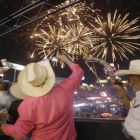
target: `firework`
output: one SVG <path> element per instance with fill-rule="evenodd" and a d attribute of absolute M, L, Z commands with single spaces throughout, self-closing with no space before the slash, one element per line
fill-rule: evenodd
<path fill-rule="evenodd" d="M 65 47 L 68 52 L 68 53 L 78 55 L 84 55 L 84 54 L 89 52 L 91 48 L 93 48 L 92 36 L 92 32 L 89 28 L 84 26 L 85 25 L 79 24 L 76 24 L 72 25 L 66 26 L 64 31 L 65 31 L 66 36 L 65 41 L 65 45 L 66 45 Z"/>
<path fill-rule="evenodd" d="M 97 15 L 99 15 L 100 12 L 101 11 L 96 8 L 94 8 L 94 3 L 90 3 L 90 5 L 87 5 L 86 2 L 81 2 L 79 3 L 69 7 L 64 10 L 62 10 L 59 14 L 59 16 L 61 20 L 61 24 L 73 24 L 73 22 L 77 23 L 78 21 L 81 25 L 81 23 L 86 23 L 86 25 L 88 24 L 87 21 L 88 19 L 88 22 L 93 22 L 94 20 L 94 18 L 90 18 Z M 71 1 L 67 2 L 70 3 L 70 2 Z"/>
<path fill-rule="evenodd" d="M 34 42 L 35 42 L 38 54 L 42 57 L 47 56 L 50 60 L 54 57 L 59 53 L 63 53 L 67 55 L 71 60 L 73 60 L 78 57 L 77 56 L 81 55 L 84 56 L 89 53 L 91 48 L 93 48 L 92 31 L 86 23 L 86 25 L 84 24 L 88 17 L 92 22 L 94 18 L 91 18 L 90 14 L 97 13 L 95 12 L 99 10 L 93 10 L 89 7 L 85 5 L 87 4 L 85 3 L 80 2 L 76 4 L 60 11 L 54 14 L 44 18 L 36 27 L 34 30 Z M 74 1 L 66 1 L 65 3 L 61 4 L 61 6 L 65 6 L 67 4 L 69 4 Z M 57 6 L 57 8 L 60 8 L 60 6 Z"/>
<path fill-rule="evenodd" d="M 96 18 L 96 25 L 93 24 L 91 25 L 94 31 L 93 37 L 94 39 L 94 48 L 92 48 L 92 55 L 97 57 L 101 57 L 103 59 L 107 59 L 110 53 L 113 61 L 115 61 L 117 56 L 119 56 L 122 61 L 124 57 L 125 58 L 128 59 L 127 53 L 128 54 L 134 55 L 134 51 L 136 50 L 140 50 L 140 48 L 138 47 L 140 44 L 135 42 L 140 38 L 140 34 L 139 36 L 138 33 L 140 30 L 138 23 L 138 18 L 136 18 L 130 21 L 128 18 L 129 14 L 124 15 L 126 16 L 122 16 L 122 15 L 117 13 L 117 9 L 112 16 L 112 14 L 110 13 L 108 13 L 107 18 L 107 20 L 105 21 L 99 17 Z"/>
<path fill-rule="evenodd" d="M 60 29 L 50 26 L 49 25 L 49 30 L 47 33 L 45 30 L 41 29 L 40 32 L 39 32 L 33 36 L 36 42 L 36 47 L 37 45 L 38 51 L 40 56 L 43 57 L 47 56 L 50 60 L 53 56 L 54 58 L 58 53 L 62 53 L 67 55 L 68 56 L 73 59 L 75 55 L 83 55 L 88 53 L 93 46 L 92 37 L 92 31 L 88 28 L 83 25 L 79 24 L 75 24 L 73 25 L 66 26 L 59 28 Z"/>
<path fill-rule="evenodd" d="M 60 29 L 53 27 L 55 26 L 48 26 L 48 32 L 44 31 L 46 30 L 41 29 L 40 32 L 36 33 L 33 33 L 35 34 L 31 37 L 36 41 L 36 48 L 35 48 L 40 56 L 42 58 L 47 57 L 49 59 L 53 59 L 54 61 L 54 56 L 55 58 L 58 54 L 62 53 L 60 54 L 64 54 L 66 55 L 71 59 L 70 55 L 69 55 L 65 49 L 65 39 L 63 28 L 58 28 Z"/>

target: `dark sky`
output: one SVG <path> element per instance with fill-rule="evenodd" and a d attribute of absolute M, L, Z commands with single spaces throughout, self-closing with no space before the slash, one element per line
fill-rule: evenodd
<path fill-rule="evenodd" d="M 0 59 L 6 58 L 8 61 L 13 62 L 18 64 L 22 64 L 24 65 L 32 61 L 36 61 L 39 59 L 31 60 L 29 57 L 30 52 L 32 47 L 32 44 L 30 43 L 26 43 L 26 42 L 23 37 L 24 36 L 20 36 L 18 31 L 13 32 L 15 33 L 10 33 L 7 35 L 3 37 L 0 37 Z M 105 14 L 109 11 L 113 11 L 116 9 L 117 9 L 123 13 L 125 13 L 129 12 L 130 14 L 130 18 L 139 17 L 140 17 L 140 0 L 95 0 L 95 5 L 102 10 L 102 13 Z M 27 0 L 10 0 L 9 2 L 5 0 L 0 0 L 0 19 L 2 19 L 12 13 L 16 11 L 22 7 L 29 4 L 29 1 Z M 135 54 L 135 56 L 129 56 L 129 60 L 120 61 L 119 58 L 117 63 L 120 65 L 120 68 L 128 68 L 129 61 L 133 59 L 139 59 L 140 57 L 140 51 L 136 51 Z M 67 73 L 71 73 L 70 72 L 66 66 L 66 69 L 60 70 L 60 66 L 54 68 L 54 71 L 55 69 L 57 75 L 61 76 L 62 75 L 67 76 Z M 88 68 L 84 67 L 86 66 L 80 62 L 80 65 L 84 68 L 86 73 L 90 73 L 89 72 Z M 51 0 L 51 1 L 53 4 L 61 2 L 61 0 L 57 1 L 59 0 L 55 1 Z M 88 74 L 87 76 L 90 80 L 94 77 L 89 76 L 92 74 Z M 23 27 L 23 30 L 19 33 L 27 31 L 25 27 L 25 30 Z M 64 72 L 67 71 L 69 72 Z"/>

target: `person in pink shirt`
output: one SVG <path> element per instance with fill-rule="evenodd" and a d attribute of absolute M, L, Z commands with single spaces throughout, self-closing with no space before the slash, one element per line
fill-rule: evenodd
<path fill-rule="evenodd" d="M 5 134 L 13 137 L 17 140 L 21 140 L 30 134 L 31 136 L 31 140 L 76 140 L 76 136 L 77 137 L 74 123 L 73 114 L 73 104 L 74 92 L 78 87 L 81 81 L 83 75 L 83 71 L 78 64 L 75 64 L 68 59 L 65 55 L 58 55 L 58 59 L 59 59 L 69 66 L 72 71 L 71 75 L 67 79 L 56 85 L 54 85 L 55 81 L 55 76 L 52 68 L 48 60 L 44 60 L 36 63 L 31 63 L 26 66 L 25 69 L 20 72 L 18 76 L 17 83 L 13 84 L 10 89 L 11 93 L 17 98 L 24 99 L 21 103 L 18 108 L 19 117 L 14 125 L 6 124 L 1 124 L 0 128 Z"/>

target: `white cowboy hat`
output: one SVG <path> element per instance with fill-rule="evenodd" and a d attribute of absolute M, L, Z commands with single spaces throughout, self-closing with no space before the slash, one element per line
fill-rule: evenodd
<path fill-rule="evenodd" d="M 119 70 L 114 73 L 115 76 L 119 76 L 132 75 L 140 75 L 140 60 L 133 60 L 131 61 L 130 62 L 129 69 L 127 70 Z"/>
<path fill-rule="evenodd" d="M 17 98 L 24 99 L 29 96 L 36 97 L 42 96 L 48 93 L 52 88 L 55 82 L 55 75 L 53 70 L 51 66 L 49 61 L 48 60 L 44 60 L 37 63 L 31 63 L 26 66 L 19 74 L 18 76 L 17 83 L 13 84 L 10 89 L 11 94 Z"/>

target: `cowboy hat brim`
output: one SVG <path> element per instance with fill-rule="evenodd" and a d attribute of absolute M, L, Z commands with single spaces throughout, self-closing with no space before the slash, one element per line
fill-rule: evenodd
<path fill-rule="evenodd" d="M 27 96 L 28 98 L 28 96 L 21 92 L 20 88 L 19 88 L 18 84 L 13 84 L 10 89 L 11 94 L 15 97 L 19 99 L 25 99 Z"/>
<path fill-rule="evenodd" d="M 140 72 L 132 70 L 119 70 L 114 73 L 115 76 L 119 76 L 132 75 L 140 75 Z"/>
<path fill-rule="evenodd" d="M 43 60 L 45 61 L 41 61 L 36 64 L 38 64 L 46 68 L 48 76 L 45 82 L 41 85 L 36 87 L 31 85 L 31 84 L 26 81 L 26 68 L 20 72 L 18 78 L 18 82 L 14 84 L 11 88 L 11 90 L 10 90 L 13 95 L 14 96 L 19 98 L 22 99 L 26 98 L 28 96 L 37 97 L 42 96 L 48 93 L 52 88 L 55 82 L 55 75 L 53 70 L 50 64 L 49 60 Z"/>

